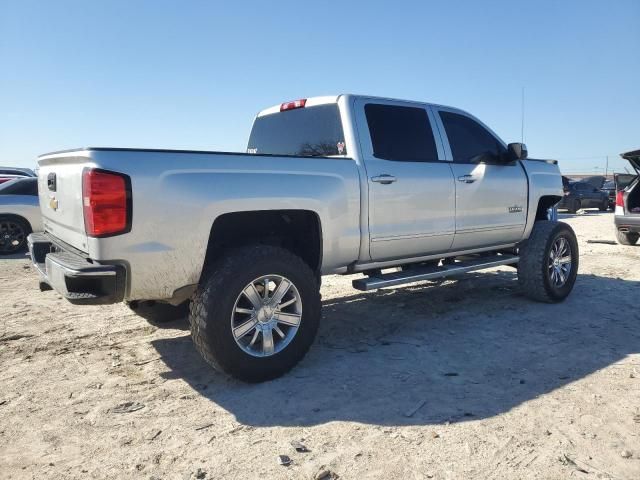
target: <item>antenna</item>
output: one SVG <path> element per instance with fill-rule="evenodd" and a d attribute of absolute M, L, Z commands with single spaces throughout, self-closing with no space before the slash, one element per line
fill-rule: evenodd
<path fill-rule="evenodd" d="M 524 130 L 525 100 L 525 89 L 523 85 L 521 95 L 521 143 L 524 143 Z"/>

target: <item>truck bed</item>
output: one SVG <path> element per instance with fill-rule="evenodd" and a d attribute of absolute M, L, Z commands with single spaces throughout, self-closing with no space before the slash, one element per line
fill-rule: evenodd
<path fill-rule="evenodd" d="M 178 287 L 198 283 L 212 226 L 216 219 L 227 212 L 255 211 L 257 206 L 263 210 L 301 209 L 315 212 L 320 218 L 327 238 L 335 239 L 322 245 L 323 271 L 329 272 L 358 258 L 360 241 L 360 191 L 358 170 L 353 159 L 342 157 L 305 157 L 206 151 L 91 147 L 50 153 L 39 157 L 39 195 L 45 230 L 59 240 L 86 254 L 88 258 L 103 262 L 126 260 L 129 270 L 136 270 L 137 275 L 129 275 L 127 298 L 169 298 Z M 132 204 L 131 232 L 108 238 L 89 238 L 84 231 L 82 173 L 87 167 L 126 174 L 131 180 Z M 147 280 L 138 284 L 135 278 Z"/>

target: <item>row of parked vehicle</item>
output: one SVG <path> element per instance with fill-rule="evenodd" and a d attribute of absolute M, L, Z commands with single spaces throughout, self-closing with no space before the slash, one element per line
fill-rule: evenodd
<path fill-rule="evenodd" d="M 36 174 L 31 170 L 26 168 L 6 167 L 0 167 L 0 255 L 8 255 L 23 251 L 26 247 L 27 237 L 30 233 L 42 230 L 41 212 L 39 206 L 37 180 Z"/>
<path fill-rule="evenodd" d="M 578 180 L 573 180 L 565 176 L 562 177 L 564 194 L 562 200 L 557 204 L 557 208 L 566 210 L 570 213 L 575 213 L 579 210 L 589 208 L 597 208 L 601 211 L 613 210 L 615 214 L 614 220 L 616 237 L 619 243 L 625 245 L 635 245 L 640 238 L 640 175 L 640 149 L 621 154 L 622 158 L 627 159 L 635 172 L 615 173 L 612 180 L 608 180 L 603 176 L 593 176 Z"/>
<path fill-rule="evenodd" d="M 622 191 L 634 181 L 637 175 L 626 173 L 614 173 L 614 180 L 608 180 L 603 176 L 594 176 L 579 180 L 573 180 L 568 177 L 563 176 L 564 197 L 556 207 L 560 209 L 565 209 L 571 213 L 587 208 L 597 208 L 601 211 L 615 210 L 617 192 Z"/>

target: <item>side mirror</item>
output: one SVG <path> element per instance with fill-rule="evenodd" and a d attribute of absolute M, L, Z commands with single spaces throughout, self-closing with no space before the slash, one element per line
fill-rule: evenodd
<path fill-rule="evenodd" d="M 527 146 L 523 143 L 510 143 L 507 147 L 508 153 L 508 157 L 512 160 L 519 160 L 526 159 L 528 155 Z"/>

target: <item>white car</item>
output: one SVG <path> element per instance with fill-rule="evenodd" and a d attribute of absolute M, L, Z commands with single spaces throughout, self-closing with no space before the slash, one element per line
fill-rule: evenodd
<path fill-rule="evenodd" d="M 37 177 L 26 177 L 11 180 L 0 185 L 0 255 L 7 255 L 19 252 L 27 248 L 27 237 L 29 233 L 42 231 L 42 222 L 38 196 Z"/>

